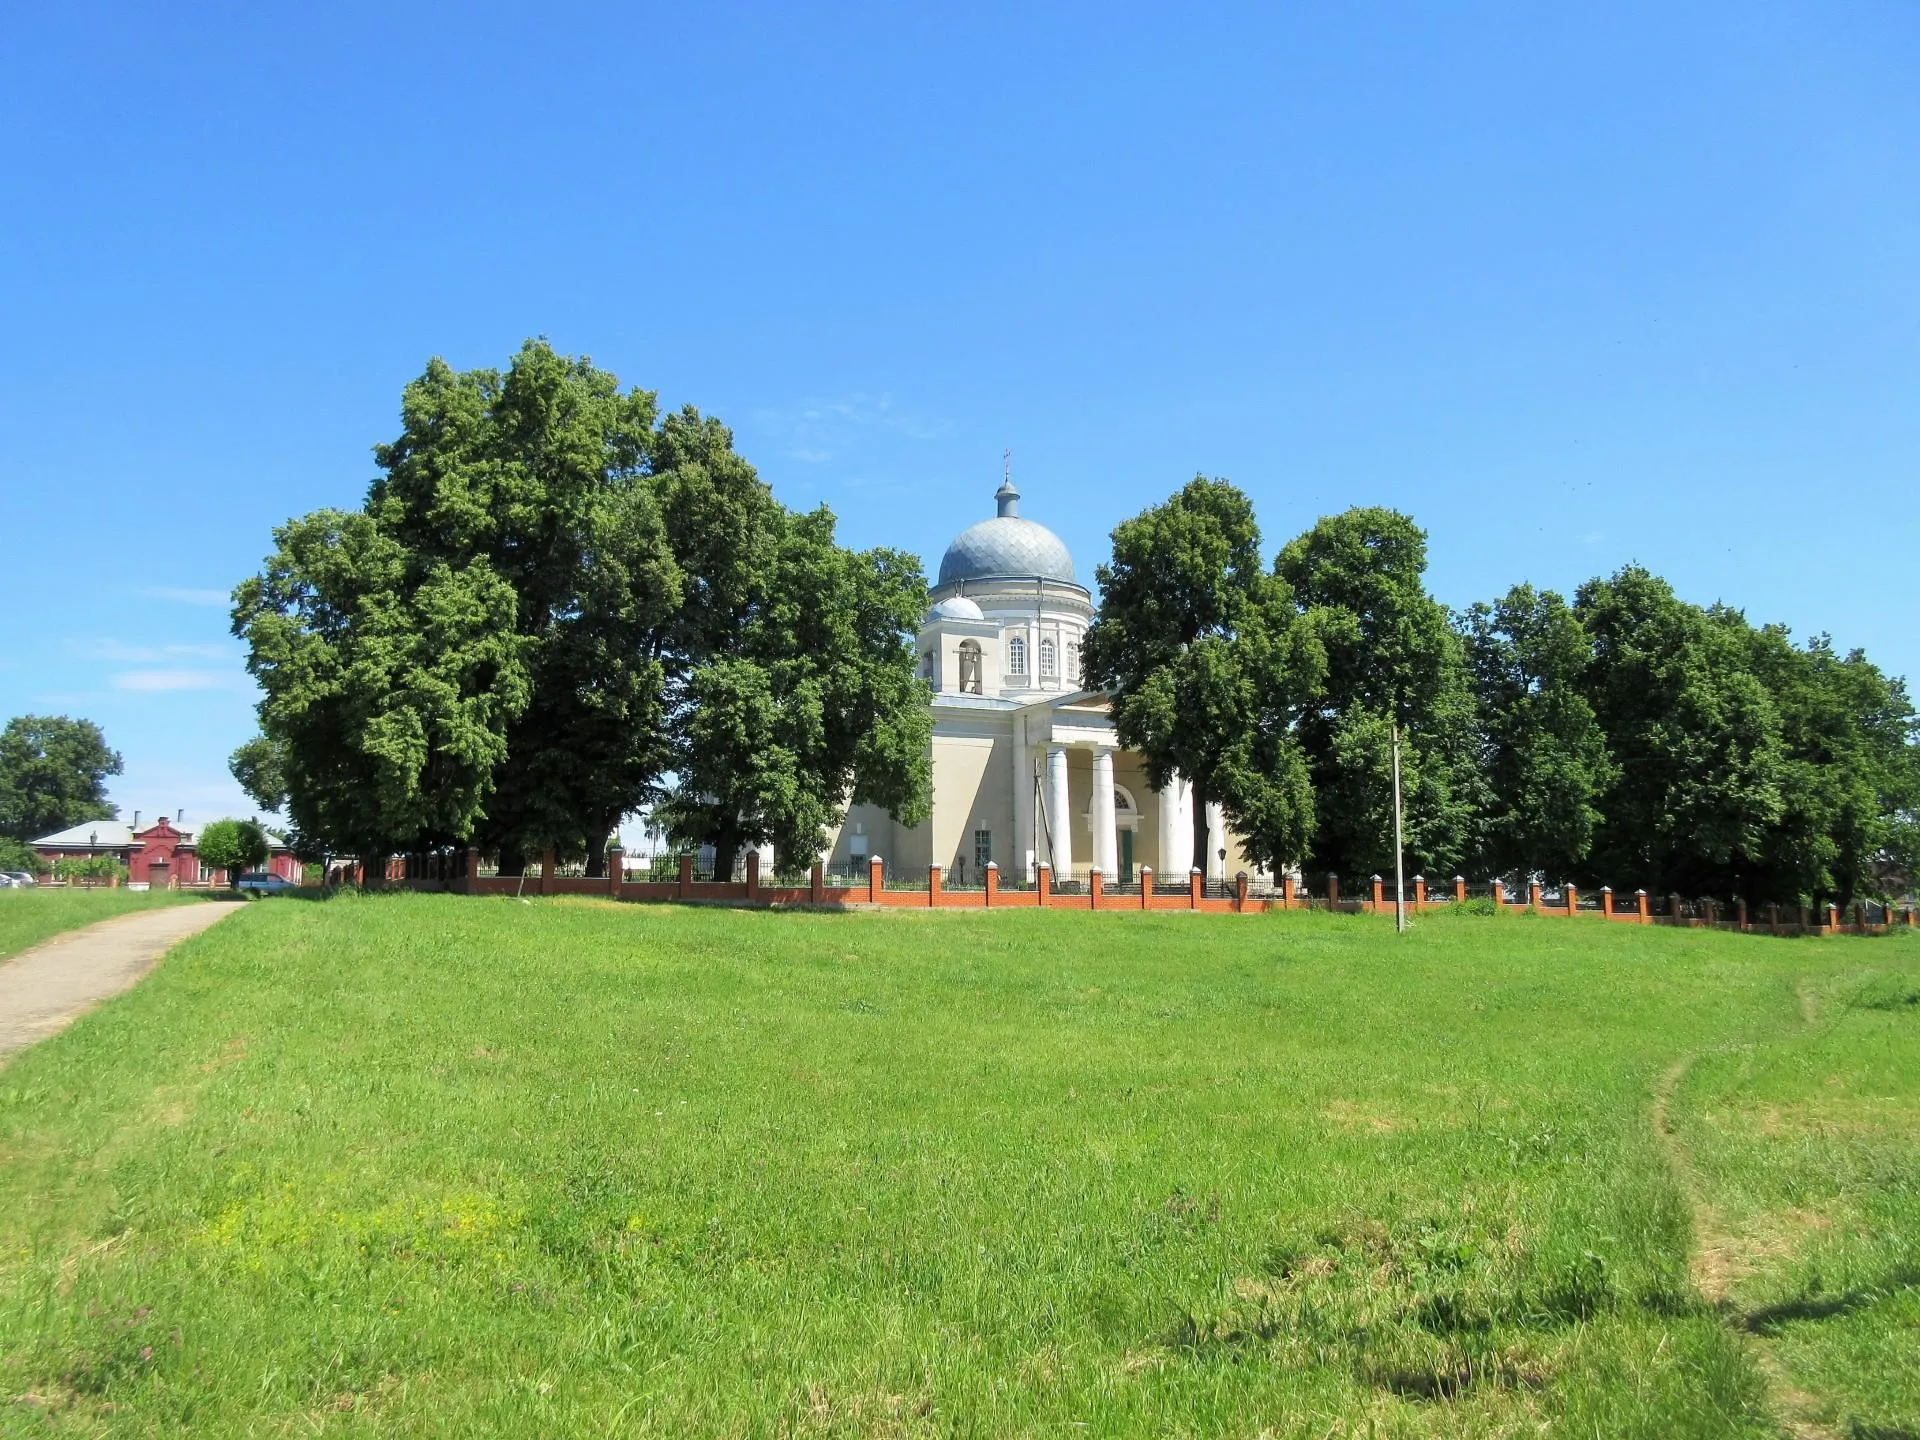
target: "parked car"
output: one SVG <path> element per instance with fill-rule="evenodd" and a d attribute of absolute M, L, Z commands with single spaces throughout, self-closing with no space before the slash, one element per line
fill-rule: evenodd
<path fill-rule="evenodd" d="M 31 873 L 22 871 L 6 871 L 0 873 L 0 887 L 32 888 L 38 883 Z"/>
<path fill-rule="evenodd" d="M 282 893 L 299 888 L 296 884 L 279 875 L 267 872 L 244 872 L 236 880 L 236 889 L 268 895 Z"/>

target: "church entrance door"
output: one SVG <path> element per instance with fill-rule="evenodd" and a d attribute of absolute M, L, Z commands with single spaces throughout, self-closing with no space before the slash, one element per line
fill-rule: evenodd
<path fill-rule="evenodd" d="M 1119 831 L 1119 882 L 1124 885 L 1132 883 L 1134 876 L 1134 833 L 1130 828 Z"/>

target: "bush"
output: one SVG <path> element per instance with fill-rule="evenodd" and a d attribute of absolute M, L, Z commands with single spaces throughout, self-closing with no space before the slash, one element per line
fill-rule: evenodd
<path fill-rule="evenodd" d="M 265 830 L 255 821 L 226 818 L 209 823 L 199 834 L 195 848 L 200 862 L 208 867 L 227 870 L 230 884 L 236 884 L 240 873 L 264 867 L 269 853 L 269 842 Z"/>
<path fill-rule="evenodd" d="M 55 876 L 70 883 L 100 885 L 126 881 L 129 873 L 126 866 L 114 856 L 96 856 L 92 857 L 70 857 L 57 860 L 52 867 Z"/>

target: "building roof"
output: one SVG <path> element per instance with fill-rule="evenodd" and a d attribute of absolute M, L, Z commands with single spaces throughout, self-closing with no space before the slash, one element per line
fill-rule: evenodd
<path fill-rule="evenodd" d="M 116 819 L 101 819 L 82 822 L 63 830 L 32 840 L 31 845 L 51 848 L 125 848 L 136 844 L 130 822 Z"/>
<path fill-rule="evenodd" d="M 1077 586 L 1072 559 L 1064 543 L 1049 528 L 1018 516 L 1019 494 L 1008 479 L 996 493 L 998 515 L 967 528 L 949 545 L 939 568 L 938 585 L 942 587 L 971 579 L 1036 577 Z"/>

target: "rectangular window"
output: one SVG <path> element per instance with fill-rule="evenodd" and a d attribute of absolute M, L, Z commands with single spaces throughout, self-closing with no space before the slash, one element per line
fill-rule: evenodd
<path fill-rule="evenodd" d="M 976 871 L 983 876 L 988 865 L 993 859 L 991 830 L 977 829 L 974 833 L 974 856 Z"/>

